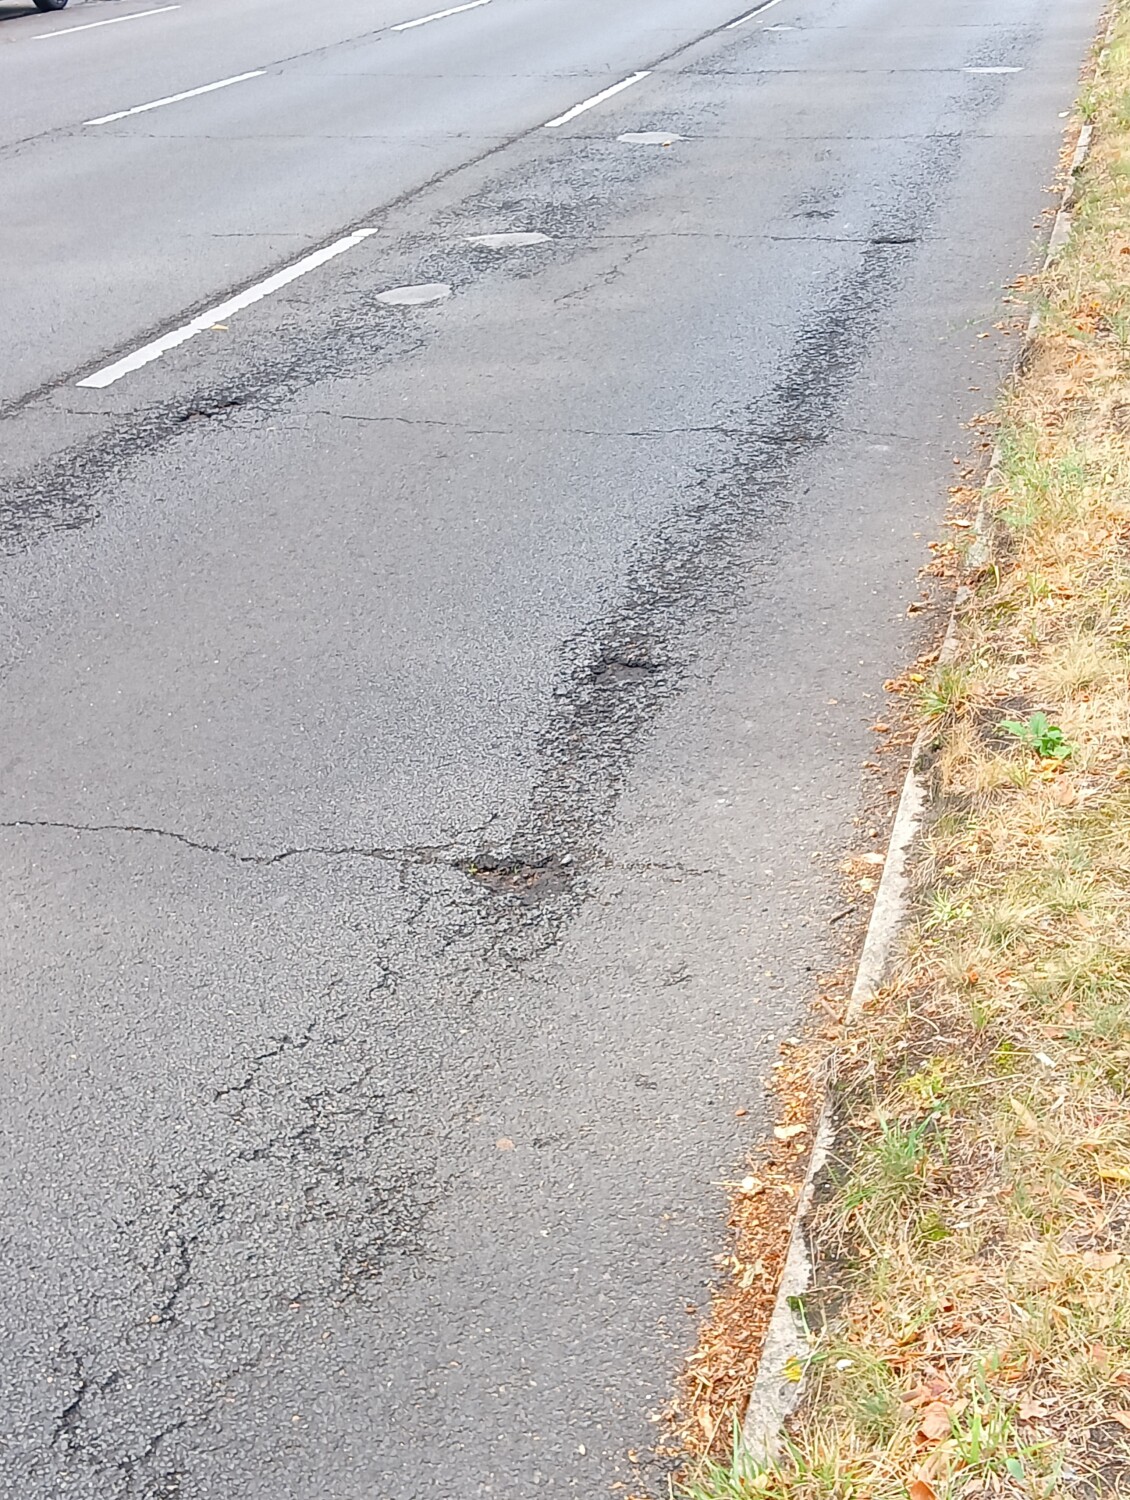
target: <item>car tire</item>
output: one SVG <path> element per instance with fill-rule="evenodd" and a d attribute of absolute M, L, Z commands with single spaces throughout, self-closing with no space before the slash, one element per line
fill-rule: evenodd
<path fill-rule="evenodd" d="M 60 10 L 66 6 L 69 0 L 34 0 L 36 8 L 41 11 L 47 11 Z"/>

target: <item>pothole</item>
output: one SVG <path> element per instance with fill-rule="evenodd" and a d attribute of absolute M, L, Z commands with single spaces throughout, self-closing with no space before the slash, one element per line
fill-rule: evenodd
<path fill-rule="evenodd" d="M 499 248 L 530 246 L 548 242 L 550 238 L 547 234 L 536 231 L 519 231 L 480 234 L 466 237 L 468 243 L 494 249 Z"/>
<path fill-rule="evenodd" d="M 241 402 L 237 399 L 230 399 L 212 407 L 193 408 L 181 414 L 179 420 L 186 423 L 191 421 L 211 419 L 224 414 L 240 406 Z"/>
<path fill-rule="evenodd" d="M 570 856 L 551 855 L 544 858 L 525 859 L 519 856 L 498 856 L 481 854 L 461 864 L 460 868 L 475 881 L 496 894 L 512 896 L 525 905 L 534 905 L 546 898 L 566 894 L 570 889 L 577 873 Z"/>
<path fill-rule="evenodd" d="M 652 680 L 661 665 L 653 659 L 645 646 L 630 644 L 622 649 L 606 653 L 592 666 L 590 679 L 595 686 L 610 687 L 633 684 Z"/>
<path fill-rule="evenodd" d="M 376 300 L 381 303 L 392 306 L 418 306 L 446 299 L 451 296 L 452 288 L 446 283 L 426 283 L 393 288 L 377 295 Z"/>

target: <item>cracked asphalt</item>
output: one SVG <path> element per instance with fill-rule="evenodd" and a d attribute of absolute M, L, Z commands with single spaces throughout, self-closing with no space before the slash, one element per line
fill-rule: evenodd
<path fill-rule="evenodd" d="M 390 0 L 186 0 L 165 11 L 130 0 L 87 0 L 51 17 L 0 2 L 0 301 L 1 887 L 2 891 L 0 1493 L 16 1500 L 523 1500 L 531 1494 L 667 1493 L 660 1422 L 726 1240 L 721 1189 L 768 1123 L 765 1084 L 778 1038 L 795 1029 L 824 969 L 840 962 L 836 856 L 871 840 L 861 784 L 883 688 L 936 627 L 944 601 L 907 620 L 956 469 L 1011 352 L 1005 286 L 1035 261 L 1063 128 L 1099 0 L 784 0 L 738 27 L 734 0 L 501 0 L 396 33 L 428 9 Z M 102 390 L 78 381 L 359 225 L 376 231 L 340 256 Z M 82 122 L 252 71 L 257 77 L 102 126 Z M 391 287 L 447 284 L 446 301 L 403 309 L 376 300 Z M 558 128 L 544 123 L 638 70 L 649 75 Z M 545 242 L 491 248 L 469 237 L 532 230 Z M 668 147 L 619 140 L 646 131 L 678 136 Z"/>

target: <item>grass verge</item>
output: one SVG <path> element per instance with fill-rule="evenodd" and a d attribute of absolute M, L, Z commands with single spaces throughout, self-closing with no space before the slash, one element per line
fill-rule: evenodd
<path fill-rule="evenodd" d="M 978 572 L 958 622 L 955 656 L 922 685 L 919 710 L 931 729 L 932 809 L 916 863 L 913 913 L 895 977 L 838 1043 L 834 1100 L 838 1131 L 833 1163 L 813 1219 L 818 1274 L 804 1310 L 811 1333 L 804 1400 L 773 1463 L 743 1455 L 700 1460 L 683 1482 L 687 1499 L 959 1500 L 984 1495 L 1049 1499 L 1130 1495 L 1130 0 L 1122 0 L 1099 74 L 1085 87 L 1079 110 L 1096 131 L 1079 183 L 1072 235 L 1060 258 L 1031 285 L 1042 317 L 1020 373 L 999 406 L 1001 464 L 984 499 L 992 561 Z"/>

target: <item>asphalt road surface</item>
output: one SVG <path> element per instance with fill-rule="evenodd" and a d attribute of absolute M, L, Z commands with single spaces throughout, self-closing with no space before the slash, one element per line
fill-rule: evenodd
<path fill-rule="evenodd" d="M 955 469 L 1010 351 L 1004 284 L 1033 264 L 1063 128 L 1100 0 L 778 0 L 747 20 L 734 0 L 485 0 L 424 21 L 444 0 L 88 0 L 52 16 L 0 2 L 0 506 L 3 696 L 0 1493 L 22 1500 L 399 1500 L 666 1492 L 658 1423 L 725 1242 L 721 1183 L 765 1127 L 764 1073 L 835 954 L 836 856 L 867 841 L 859 790 L 883 691 L 931 623 L 907 617 Z"/>

